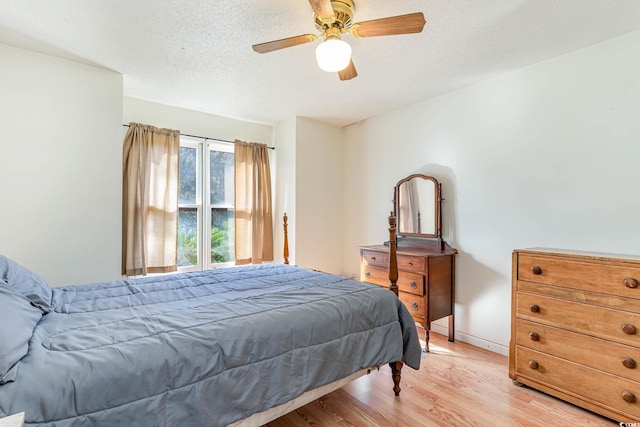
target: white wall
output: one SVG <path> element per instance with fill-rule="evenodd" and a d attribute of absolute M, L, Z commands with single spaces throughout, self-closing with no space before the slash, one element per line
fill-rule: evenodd
<path fill-rule="evenodd" d="M 0 148 L 0 252 L 42 275 L 52 285 L 63 285 L 110 279 L 119 275 L 121 246 L 121 164 L 122 76 L 117 73 L 0 44 L 0 126 L 2 130 Z"/>
<path fill-rule="evenodd" d="M 316 269 L 330 273 L 338 274 L 342 273 L 342 248 L 341 243 L 342 227 L 342 194 L 343 190 L 342 179 L 343 174 L 342 159 L 342 129 L 306 118 L 296 119 L 296 217 L 295 229 L 296 243 L 296 264 L 302 267 Z"/>
<path fill-rule="evenodd" d="M 433 175 L 443 182 L 445 237 L 459 252 L 456 273 L 456 338 L 503 353 L 507 350 L 510 329 L 511 253 L 514 248 L 549 247 L 616 253 L 640 254 L 640 166 L 640 55 L 640 32 L 635 32 L 500 77 L 350 126 L 345 129 L 344 166 L 344 271 L 350 274 L 358 269 L 358 245 L 379 243 L 386 239 L 386 219 L 390 210 L 393 186 L 402 177 L 417 172 Z"/>
<path fill-rule="evenodd" d="M 275 209 L 278 227 L 275 236 L 276 260 L 281 259 L 282 247 L 281 223 L 283 213 L 287 212 L 290 256 L 291 264 L 335 274 L 342 274 L 342 247 L 341 243 L 342 223 L 342 129 L 337 127 L 306 118 L 294 117 L 276 126 L 275 135 L 277 151 L 276 205 Z"/>
<path fill-rule="evenodd" d="M 276 262 L 283 260 L 283 234 L 282 220 L 285 213 L 288 217 L 288 229 L 289 261 L 291 265 L 296 265 L 296 172 L 296 119 L 292 118 L 277 125 L 275 129 L 276 163 L 276 182 L 274 190 L 274 212 L 275 216 L 274 225 L 274 258 Z"/>
<path fill-rule="evenodd" d="M 238 139 L 248 142 L 258 142 L 271 146 L 273 142 L 273 126 L 233 119 L 173 106 L 165 105 L 125 96 L 123 102 L 123 124 L 134 122 L 142 123 L 159 127 L 181 130 L 180 133 L 231 141 Z"/>

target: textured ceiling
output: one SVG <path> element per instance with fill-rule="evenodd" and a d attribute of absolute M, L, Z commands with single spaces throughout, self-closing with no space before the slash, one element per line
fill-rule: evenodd
<path fill-rule="evenodd" d="M 123 74 L 125 95 L 220 115 L 273 124 L 293 116 L 308 117 L 343 126 L 578 49 L 640 28 L 640 0 L 356 0 L 355 22 L 415 12 L 423 12 L 427 21 L 424 32 L 417 34 L 359 39 L 344 37 L 352 46 L 354 62 L 359 74 L 357 78 L 342 83 L 335 74 L 320 71 L 315 62 L 315 48 L 319 41 L 265 54 L 257 54 L 250 48 L 253 44 L 308 33 L 316 33 L 308 0 L 0 0 L 0 42 L 107 68 Z"/>

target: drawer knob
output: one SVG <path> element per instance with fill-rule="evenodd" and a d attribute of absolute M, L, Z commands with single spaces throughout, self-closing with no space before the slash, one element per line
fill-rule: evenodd
<path fill-rule="evenodd" d="M 528 363 L 528 366 L 532 369 L 538 369 L 539 365 L 537 364 L 539 363 L 534 360 L 530 360 Z"/>
<path fill-rule="evenodd" d="M 365 274 L 367 278 L 370 277 L 371 273 L 368 271 L 366 271 Z"/>
<path fill-rule="evenodd" d="M 376 258 L 375 256 L 371 256 L 371 260 L 374 260 L 375 262 Z"/>
<path fill-rule="evenodd" d="M 621 327 L 622 330 L 625 334 L 632 335 L 636 333 L 636 329 L 633 325 L 627 324 L 623 324 Z"/>
<path fill-rule="evenodd" d="M 412 266 L 414 265 L 413 261 L 409 261 L 408 263 L 411 267 Z"/>
<path fill-rule="evenodd" d="M 531 270 L 534 275 L 540 275 L 542 273 L 542 269 L 541 267 L 536 265 L 536 266 L 531 267 Z"/>
<path fill-rule="evenodd" d="M 530 339 L 533 341 L 539 341 L 540 337 L 538 333 L 534 332 L 530 332 L 529 335 Z"/>
<path fill-rule="evenodd" d="M 635 369 L 637 365 L 634 359 L 629 357 L 624 357 L 622 360 L 622 364 L 627 368 L 631 369 Z"/>
<path fill-rule="evenodd" d="M 410 285 L 412 288 L 416 288 L 417 287 L 417 283 L 415 281 L 411 281 L 410 284 Z"/>
<path fill-rule="evenodd" d="M 412 308 L 415 310 L 419 309 L 418 308 L 418 305 L 415 301 L 411 303 Z"/>
<path fill-rule="evenodd" d="M 529 307 L 531 311 L 531 312 L 535 313 L 539 313 L 540 311 L 540 307 L 536 304 L 531 304 Z"/>
<path fill-rule="evenodd" d="M 627 288 L 637 288 L 639 284 L 637 279 L 632 278 L 625 278 L 623 282 Z"/>
<path fill-rule="evenodd" d="M 636 398 L 635 395 L 631 392 L 626 390 L 624 391 L 623 391 L 621 395 L 623 399 L 624 400 L 629 403 L 634 403 L 636 402 Z"/>

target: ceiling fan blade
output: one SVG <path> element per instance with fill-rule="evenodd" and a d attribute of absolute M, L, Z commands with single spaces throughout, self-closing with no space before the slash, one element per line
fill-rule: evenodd
<path fill-rule="evenodd" d="M 350 80 L 354 78 L 358 75 L 354 65 L 353 60 L 350 60 L 350 62 L 348 66 L 344 69 L 338 72 L 340 80 L 344 81 L 346 80 Z"/>
<path fill-rule="evenodd" d="M 351 28 L 352 35 L 356 37 L 367 37 L 417 33 L 421 32 L 426 22 L 422 12 L 415 13 L 379 19 L 361 22 L 353 24 Z"/>
<path fill-rule="evenodd" d="M 320 17 L 324 21 L 332 21 L 334 18 L 334 11 L 331 4 L 331 0 L 308 0 L 316 16 Z"/>
<path fill-rule="evenodd" d="M 262 53 L 266 53 L 281 49 L 299 45 L 313 41 L 318 37 L 313 34 L 305 34 L 297 36 L 253 45 L 252 47 L 255 52 Z"/>

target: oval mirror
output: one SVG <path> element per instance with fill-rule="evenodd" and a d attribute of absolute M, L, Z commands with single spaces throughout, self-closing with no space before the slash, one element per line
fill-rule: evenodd
<path fill-rule="evenodd" d="M 406 236 L 429 237 L 438 237 L 439 223 L 439 201 L 438 192 L 440 187 L 436 179 L 429 176 L 418 174 L 414 174 L 398 182 L 394 190 L 394 197 L 398 231 L 398 234 Z"/>

